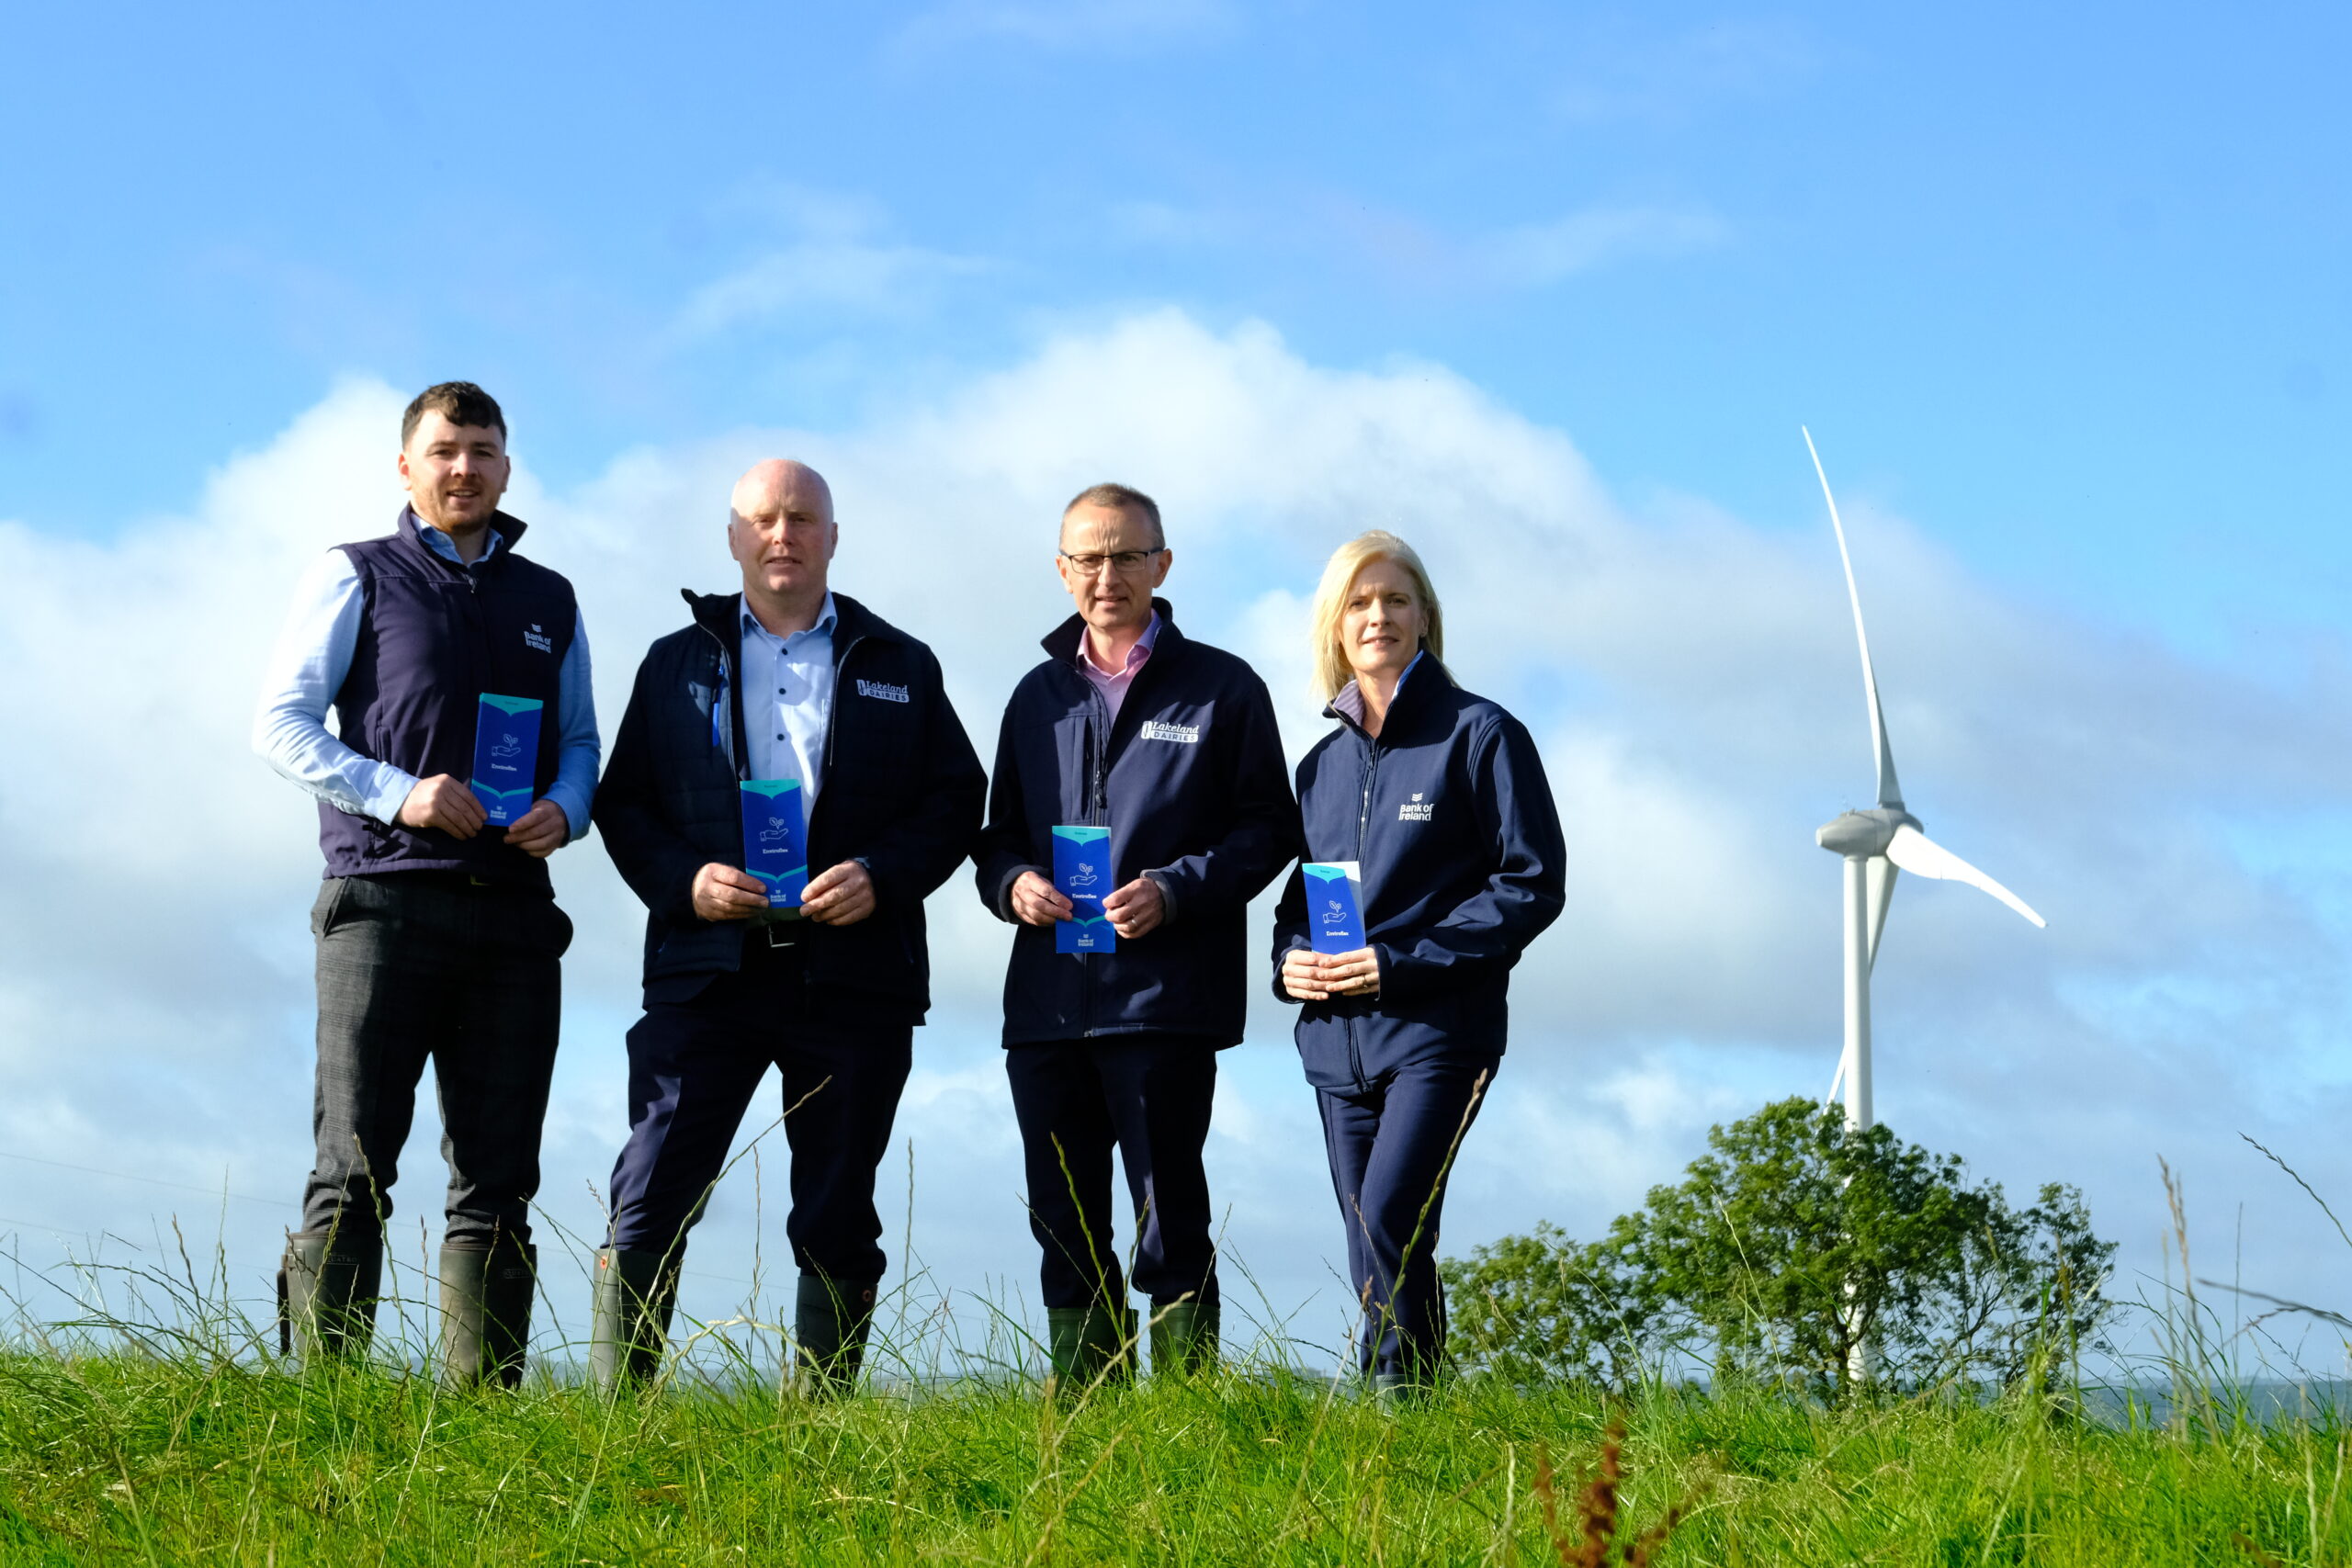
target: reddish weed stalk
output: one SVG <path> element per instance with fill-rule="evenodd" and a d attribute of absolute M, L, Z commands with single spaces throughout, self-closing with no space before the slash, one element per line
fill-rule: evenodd
<path fill-rule="evenodd" d="M 1577 1495 L 1577 1520 L 1573 1531 L 1561 1529 L 1555 1473 L 1546 1450 L 1539 1444 L 1533 1490 L 1540 1505 L 1545 1529 L 1564 1568 L 1606 1568 L 1613 1562 L 1626 1568 L 1648 1568 L 1654 1554 L 1686 1515 L 1696 1495 L 1673 1505 L 1657 1525 L 1628 1540 L 1620 1540 L 1620 1492 L 1623 1432 L 1623 1418 L 1612 1418 L 1605 1432 L 1597 1472 Z"/>

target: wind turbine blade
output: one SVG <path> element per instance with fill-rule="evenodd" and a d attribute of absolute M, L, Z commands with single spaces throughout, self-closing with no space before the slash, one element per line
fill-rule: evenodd
<path fill-rule="evenodd" d="M 1906 825 L 1896 828 L 1885 853 L 1895 865 L 1928 878 L 1961 881 L 1995 897 L 2039 928 L 2047 926 L 2044 919 L 2007 888 L 1984 873 L 1932 841 L 1917 830 Z"/>
<path fill-rule="evenodd" d="M 1869 930 L 1865 966 L 1873 967 L 1895 882 L 1899 874 L 1897 867 L 1884 855 L 1871 856 L 1865 863 Z"/>
<path fill-rule="evenodd" d="M 1831 489 L 1808 429 L 1800 426 L 1827 503 L 1833 524 L 1855 621 L 1878 771 L 1878 807 L 1899 809 L 1903 807 L 1883 717 L 1849 548 Z"/>

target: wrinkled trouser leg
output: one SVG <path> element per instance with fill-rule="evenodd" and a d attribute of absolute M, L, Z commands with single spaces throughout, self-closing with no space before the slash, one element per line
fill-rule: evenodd
<path fill-rule="evenodd" d="M 1448 1160 L 1491 1085 L 1495 1058 L 1417 1063 L 1374 1081 L 1363 1090 L 1317 1090 L 1335 1189 L 1347 1233 L 1351 1278 L 1364 1314 L 1359 1355 L 1363 1371 L 1425 1382 L 1433 1377 L 1442 1357 L 1447 1325 L 1436 1260 Z"/>

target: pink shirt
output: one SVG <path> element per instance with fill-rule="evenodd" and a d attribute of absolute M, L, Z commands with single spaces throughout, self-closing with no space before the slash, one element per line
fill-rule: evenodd
<path fill-rule="evenodd" d="M 1124 668 L 1116 671 L 1105 671 L 1092 658 L 1091 632 L 1081 631 L 1076 662 L 1080 671 L 1102 695 L 1115 724 L 1125 695 L 1136 676 L 1150 656 L 1162 623 L 1156 610 L 1144 630 L 1128 652 Z"/>

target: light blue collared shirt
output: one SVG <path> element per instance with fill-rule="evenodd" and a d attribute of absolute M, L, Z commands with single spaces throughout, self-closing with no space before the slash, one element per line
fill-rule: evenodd
<path fill-rule="evenodd" d="M 821 784 L 822 750 L 833 697 L 837 608 L 829 591 L 814 626 L 780 637 L 765 629 L 738 595 L 741 640 L 740 700 L 752 777 L 764 780 L 793 779 L 799 781 L 804 812 L 811 807 Z"/>
<path fill-rule="evenodd" d="M 253 748 L 280 773 L 339 809 L 391 823 L 419 778 L 391 764 L 361 756 L 325 728 L 325 716 L 349 671 L 361 627 L 365 599 L 355 565 L 338 547 L 326 552 L 305 572 L 269 662 L 253 728 Z M 564 811 L 572 841 L 586 836 L 601 754 L 594 707 L 590 658 L 583 623 L 576 614 L 574 632 L 560 671 L 558 774 L 546 795 Z M 463 564 L 449 536 L 404 511 L 403 522 L 416 528 L 424 544 L 447 561 Z M 492 530 L 482 560 L 503 546 L 503 536 Z"/>

